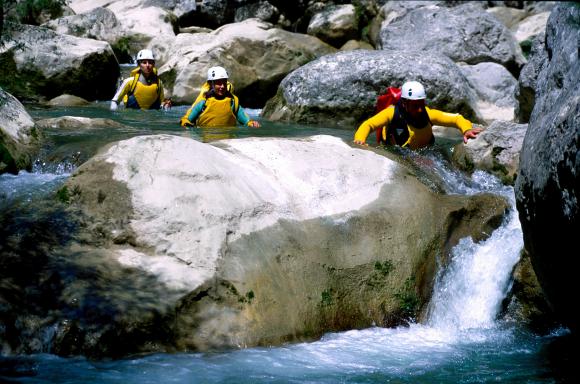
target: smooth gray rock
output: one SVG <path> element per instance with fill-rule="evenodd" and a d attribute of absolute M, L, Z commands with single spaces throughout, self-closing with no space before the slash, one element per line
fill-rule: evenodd
<path fill-rule="evenodd" d="M 33 120 L 24 107 L 15 97 L 0 88 L 0 174 L 5 172 L 16 173 L 21 170 L 29 170 L 32 168 L 33 156 L 40 146 L 40 132 L 35 125 Z"/>
<path fill-rule="evenodd" d="M 455 164 L 460 168 L 471 172 L 477 169 L 486 171 L 500 178 L 504 183 L 513 185 L 519 168 L 519 156 L 524 138 L 527 128 L 527 124 L 518 124 L 511 122 L 496 120 L 480 134 L 479 134 L 475 140 L 470 140 L 466 146 L 462 143 L 455 146 L 452 157 Z"/>
<path fill-rule="evenodd" d="M 381 48 L 388 51 L 399 50 L 415 50 L 424 52 L 425 57 L 429 57 L 431 51 L 446 55 L 456 62 L 465 62 L 469 64 L 477 64 L 483 62 L 494 62 L 504 66 L 517 78 L 520 70 L 525 62 L 521 49 L 515 40 L 511 32 L 498 20 L 476 4 L 468 3 L 452 8 L 448 8 L 436 6 L 430 7 L 422 7 L 412 10 L 382 28 L 380 35 Z"/>
<path fill-rule="evenodd" d="M 536 92 L 538 76 L 543 69 L 547 62 L 547 53 L 545 45 L 545 34 L 540 34 L 534 38 L 529 58 L 527 63 L 522 69 L 515 92 L 515 97 L 517 101 L 515 113 L 516 120 L 521 123 L 528 123 L 536 98 Z"/>
<path fill-rule="evenodd" d="M 580 62 L 578 58 L 578 42 L 580 38 L 580 7 L 573 3 L 561 3 L 553 9 L 548 22 L 546 33 L 546 46 L 547 62 L 538 77 L 535 104 L 531 116 L 520 159 L 520 168 L 516 183 L 516 200 L 524 237 L 525 251 L 530 255 L 533 266 L 546 297 L 560 319 L 573 333 L 577 333 L 580 314 L 575 305 L 577 287 L 576 282 L 579 263 L 574 242 L 580 232 L 580 159 L 578 155 L 580 148 Z"/>
<path fill-rule="evenodd" d="M 11 39 L 0 47 L 0 60 L 5 64 L 0 67 L 0 77 L 4 77 L 10 86 L 5 88 L 19 98 L 38 100 L 44 98 L 50 99 L 62 94 L 72 94 L 90 100 L 106 100 L 111 98 L 115 91 L 119 74 L 119 66 L 113 51 L 108 43 L 90 39 L 58 34 L 48 28 L 25 25 L 15 25 L 11 33 Z"/>
<path fill-rule="evenodd" d="M 422 52 L 386 51 L 382 50 L 372 51 L 357 50 L 341 52 L 324 56 L 299 68 L 287 76 L 281 83 L 275 97 L 269 100 L 262 112 L 264 117 L 272 120 L 291 121 L 312 124 L 323 124 L 355 126 L 373 114 L 377 96 L 389 86 L 401 86 L 405 80 L 419 80 L 425 85 L 427 93 L 427 104 L 434 108 L 455 113 L 460 113 L 465 117 L 474 121 L 480 121 L 481 117 L 477 111 L 476 96 L 462 72 L 448 57 L 431 53 L 427 60 Z"/>

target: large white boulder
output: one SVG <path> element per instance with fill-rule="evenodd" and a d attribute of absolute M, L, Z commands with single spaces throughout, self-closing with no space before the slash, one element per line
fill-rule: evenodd
<path fill-rule="evenodd" d="M 227 140 L 204 144 L 187 137 L 152 134 L 114 143 L 77 169 L 59 195 L 84 212 L 80 245 L 71 250 L 82 258 L 79 262 L 105 272 L 103 287 L 91 279 L 89 291 L 82 276 L 70 283 L 68 300 L 79 303 L 95 300 L 95 292 L 106 292 L 106 312 L 115 314 L 113 322 L 79 328 L 85 340 L 100 340 L 74 347 L 81 351 L 107 355 L 111 351 L 200 350 L 248 345 L 278 344 L 285 341 L 316 337 L 332 329 L 346 329 L 379 324 L 386 326 L 399 324 L 417 313 L 430 295 L 439 257 L 464 235 L 480 239 L 497 225 L 506 207 L 504 200 L 493 196 L 445 196 L 432 192 L 406 168 L 379 153 L 350 146 L 336 137 L 320 136 L 298 139 L 258 138 Z M 140 300 L 126 293 L 127 287 L 134 287 Z M 120 345 L 121 340 L 132 340 L 130 345 Z M 111 284 L 120 275 L 122 284 Z M 124 337 L 107 338 L 110 333 Z"/>

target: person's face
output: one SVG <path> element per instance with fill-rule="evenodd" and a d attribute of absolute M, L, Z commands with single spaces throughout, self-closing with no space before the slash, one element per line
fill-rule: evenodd
<path fill-rule="evenodd" d="M 422 100 L 412 100 L 402 99 L 402 104 L 406 111 L 412 116 L 417 116 L 422 113 L 425 109 L 425 101 L 421 99 Z"/>
<path fill-rule="evenodd" d="M 227 79 L 217 79 L 219 80 L 214 80 L 213 84 L 213 88 L 216 95 L 219 96 L 224 96 L 226 92 L 227 84 Z"/>
<path fill-rule="evenodd" d="M 155 65 L 155 61 L 153 60 L 144 59 L 139 61 L 139 65 L 142 73 L 146 76 L 150 75 L 152 72 Z"/>

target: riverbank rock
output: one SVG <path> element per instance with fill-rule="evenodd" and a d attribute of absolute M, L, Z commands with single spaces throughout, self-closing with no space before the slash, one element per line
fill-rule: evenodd
<path fill-rule="evenodd" d="M 456 62 L 463 62 L 474 65 L 483 62 L 492 62 L 504 65 L 517 79 L 521 68 L 525 63 L 525 59 L 519 46 L 512 34 L 498 19 L 485 11 L 482 4 L 478 2 L 469 2 L 455 7 L 449 8 L 437 5 L 425 6 L 407 11 L 404 15 L 388 23 L 384 22 L 380 34 L 380 48 L 390 52 L 403 49 L 412 49 L 423 52 L 427 57 L 431 57 L 430 52 L 446 55 Z"/>
<path fill-rule="evenodd" d="M 530 118 L 531 113 L 535 103 L 538 76 L 548 61 L 547 52 L 545 45 L 545 34 L 543 33 L 533 39 L 528 61 L 522 69 L 515 92 L 516 103 L 515 116 L 516 120 L 521 123 L 528 123 Z"/>
<path fill-rule="evenodd" d="M 40 133 L 34 123 L 33 119 L 27 112 L 22 104 L 14 97 L 0 88 L 0 174 L 8 172 L 17 174 L 19 170 L 30 170 L 32 166 L 33 156 L 40 146 Z"/>
<path fill-rule="evenodd" d="M 492 174 L 499 178 L 506 184 L 513 185 L 519 168 L 519 161 L 520 153 L 528 125 L 496 120 L 482 132 L 478 135 L 476 140 L 471 140 L 465 145 L 461 143 L 455 146 L 452 155 L 453 162 L 460 168 L 470 172 L 476 170 L 483 170 Z"/>
<path fill-rule="evenodd" d="M 501 65 L 496 63 L 480 63 L 475 65 L 460 65 L 460 68 L 476 92 L 477 98 L 477 106 L 483 118 L 488 122 L 496 120 L 513 121 L 516 104 L 516 100 L 514 94 L 517 81 L 509 71 Z"/>
<path fill-rule="evenodd" d="M 552 10 L 546 30 L 546 51 L 547 61 L 538 76 L 535 105 L 531 115 L 521 154 L 519 171 L 516 184 L 516 200 L 524 237 L 525 251 L 530 255 L 533 267 L 547 299 L 561 321 L 577 335 L 580 316 L 573 303 L 578 262 L 574 248 L 570 246 L 568 239 L 575 239 L 580 231 L 580 174 L 580 158 L 578 154 L 580 146 L 580 64 L 578 58 L 578 42 L 580 38 L 580 7 L 572 3 L 560 3 Z"/>
<path fill-rule="evenodd" d="M 115 92 L 119 70 L 118 63 L 112 50 L 108 43 L 90 39 L 58 34 L 48 28 L 25 25 L 11 25 L 10 39 L 0 46 L 0 60 L 3 64 L 0 68 L 0 85 L 20 99 L 38 100 L 45 98 L 50 99 L 65 93 L 75 95 L 91 101 L 110 99 Z"/>
<path fill-rule="evenodd" d="M 67 318 L 67 327 L 59 325 L 54 350 L 98 356 L 123 355 L 140 351 L 211 350 L 243 346 L 270 345 L 317 338 L 326 332 L 379 325 L 394 326 L 417 314 L 429 298 L 438 263 L 445 262 L 445 255 L 460 238 L 471 235 L 478 242 L 499 225 L 508 203 L 502 198 L 489 195 L 465 196 L 441 195 L 424 186 L 409 169 L 373 151 L 353 148 L 337 138 L 322 135 L 301 139 L 251 139 L 218 141 L 210 145 L 182 137 L 161 135 L 137 137 L 112 144 L 78 169 L 58 195 L 70 204 L 71 213 L 81 209 L 78 241 L 68 249 L 79 270 L 66 285 L 66 301 L 80 313 L 90 304 L 88 318 Z M 85 269 L 100 272 L 98 280 L 79 271 Z M 105 314 L 107 320 L 89 313 Z"/>
<path fill-rule="evenodd" d="M 236 93 L 244 107 L 262 107 L 268 98 L 274 95 L 281 79 L 295 69 L 319 57 L 337 50 L 312 36 L 289 32 L 276 28 L 271 24 L 254 19 L 248 19 L 238 23 L 228 24 L 210 33 L 180 34 L 172 41 L 171 46 L 158 48 L 155 40 L 150 45 L 156 51 L 165 52 L 161 60 L 166 63 L 159 68 L 159 73 L 174 102 L 190 104 L 198 94 L 203 84 L 207 79 L 207 71 L 210 67 L 218 65 L 225 67 L 235 88 Z M 168 40 L 161 36 L 161 45 L 167 46 Z"/>

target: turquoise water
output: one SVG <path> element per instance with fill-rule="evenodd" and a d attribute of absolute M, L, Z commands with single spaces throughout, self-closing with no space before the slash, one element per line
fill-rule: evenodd
<path fill-rule="evenodd" d="M 64 358 L 50 354 L 50 338 L 54 336 L 49 326 L 44 330 L 45 344 L 33 355 L 11 355 L 5 348 L 0 359 L 0 382 L 19 383 L 493 383 L 567 383 L 575 380 L 575 341 L 566 329 L 557 328 L 543 334 L 536 334 L 501 312 L 502 302 L 510 288 L 509 276 L 521 250 L 522 234 L 513 207 L 510 217 L 487 241 L 477 245 L 465 238 L 453 251 L 453 263 L 438 278 L 428 320 L 421 324 L 387 329 L 378 327 L 327 334 L 319 341 L 266 348 L 251 348 L 215 353 L 184 353 L 137 356 L 120 360 L 92 361 L 82 357 Z M 163 133 L 187 136 L 203 141 L 225 138 L 264 137 L 299 137 L 324 134 L 352 140 L 352 130 L 323 126 L 305 126 L 262 121 L 263 127 L 258 129 L 240 127 L 206 132 L 198 129 L 185 130 L 177 124 L 187 107 L 181 106 L 168 111 L 108 111 L 108 103 L 97 103 L 83 108 L 45 108 L 29 106 L 28 110 L 35 119 L 69 115 L 110 118 L 126 125 L 124 129 L 114 128 L 74 129 L 68 130 L 49 129 L 44 132 L 46 143 L 32 172 L 0 176 L 0 211 L 2 215 L 1 235 L 12 240 L 0 249 L 0 258 L 21 247 L 21 258 L 39 257 L 38 251 L 25 249 L 29 237 L 53 234 L 55 243 L 66 242 L 66 236 L 57 236 L 53 228 L 72 224 L 59 222 L 59 214 L 50 210 L 49 196 L 57 190 L 76 167 L 92 156 L 106 143 L 138 135 Z M 418 169 L 435 169 L 448 193 L 470 194 L 487 191 L 507 196 L 513 202 L 513 191 L 485 173 L 477 173 L 468 178 L 450 166 L 446 160 L 452 140 L 438 140 L 437 148 L 424 152 L 406 154 L 410 162 L 415 162 Z M 260 119 L 258 110 L 249 110 L 250 114 Z M 7 334 L 5 329 L 0 329 L 0 339 Z"/>

